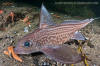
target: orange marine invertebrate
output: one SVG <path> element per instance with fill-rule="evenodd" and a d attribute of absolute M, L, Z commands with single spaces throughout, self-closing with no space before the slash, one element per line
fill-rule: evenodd
<path fill-rule="evenodd" d="M 9 52 L 8 51 L 4 51 L 4 54 L 9 56 L 10 58 Z"/>
<path fill-rule="evenodd" d="M 26 22 L 30 19 L 29 18 L 27 15 L 22 21 L 25 23 Z"/>
<path fill-rule="evenodd" d="M 1 14 L 5 11 L 2 10 L 0 10 L 0 14 Z"/>
<path fill-rule="evenodd" d="M 4 55 L 5 54 L 9 56 L 12 55 L 14 59 L 18 60 L 18 61 L 22 62 L 22 60 L 19 56 L 18 58 L 18 55 L 16 55 L 13 49 L 13 46 L 9 46 L 8 49 L 8 51 L 4 51 Z"/>

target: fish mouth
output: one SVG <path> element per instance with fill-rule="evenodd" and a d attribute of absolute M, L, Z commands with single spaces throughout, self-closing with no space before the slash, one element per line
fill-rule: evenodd
<path fill-rule="evenodd" d="M 14 47 L 14 52 L 17 54 L 23 54 L 22 51 L 22 50 L 15 48 Z"/>
<path fill-rule="evenodd" d="M 19 48 L 15 47 L 14 50 L 15 53 L 18 54 L 30 54 L 30 53 L 23 50 L 21 49 L 23 48 Z"/>
<path fill-rule="evenodd" d="M 32 51 L 24 49 L 26 50 L 22 49 L 24 48 L 19 47 L 15 47 L 14 50 L 15 53 L 18 54 L 29 54 L 37 52 L 40 52 L 38 50 L 36 51 Z"/>

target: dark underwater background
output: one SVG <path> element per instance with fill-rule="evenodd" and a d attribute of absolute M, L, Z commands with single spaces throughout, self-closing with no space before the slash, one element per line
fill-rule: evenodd
<path fill-rule="evenodd" d="M 98 0 L 0 0 L 0 4 L 2 2 L 8 2 L 8 1 L 10 2 L 14 2 L 21 5 L 22 3 L 22 5 L 25 4 L 32 5 L 33 6 L 40 7 L 43 2 L 44 4 L 47 8 L 47 9 L 59 12 L 65 13 L 69 15 L 74 16 L 89 17 L 99 17 L 100 15 L 100 1 Z M 85 4 L 67 4 L 67 2 L 73 2 L 71 3 L 76 2 L 85 2 Z M 90 4 L 86 4 L 86 2 L 90 2 Z M 56 4 L 60 2 L 62 4 Z"/>

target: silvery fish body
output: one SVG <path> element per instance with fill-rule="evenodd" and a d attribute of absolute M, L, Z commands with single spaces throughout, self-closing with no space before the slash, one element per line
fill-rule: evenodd
<path fill-rule="evenodd" d="M 69 20 L 57 25 L 55 24 L 54 23 L 51 16 L 48 12 L 44 6 L 43 4 L 41 8 L 40 19 L 40 27 L 31 33 L 28 34 L 21 39 L 19 41 L 15 48 L 16 49 L 14 49 L 17 54 L 27 54 L 34 53 L 40 51 L 38 52 L 43 52 L 44 54 L 48 56 L 52 59 L 59 62 L 70 64 L 80 62 L 82 59 L 81 55 L 78 52 L 73 49 L 69 47 L 68 47 L 65 45 L 63 44 L 74 37 L 74 39 L 78 39 L 73 36 L 79 35 L 78 34 L 78 32 L 77 31 L 84 27 L 89 23 L 93 21 L 95 19 L 88 19 L 80 21 L 78 20 Z"/>

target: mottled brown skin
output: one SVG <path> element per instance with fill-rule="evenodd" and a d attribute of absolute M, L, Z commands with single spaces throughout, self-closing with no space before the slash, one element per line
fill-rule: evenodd
<path fill-rule="evenodd" d="M 40 50 L 42 47 L 47 45 L 52 46 L 58 45 L 62 44 L 66 42 L 72 37 L 75 32 L 81 28 L 82 28 L 82 27 L 85 23 L 80 23 L 82 24 L 63 24 L 55 26 L 51 26 L 46 28 L 40 29 L 38 29 L 29 34 L 25 36 L 21 39 L 19 41 L 15 49 L 15 52 L 18 54 L 27 54 L 35 52 L 40 51 Z M 24 44 L 25 41 L 29 41 L 31 44 L 31 46 L 29 47 L 25 47 Z M 86 25 L 87 23 L 86 21 L 86 23 Z"/>

